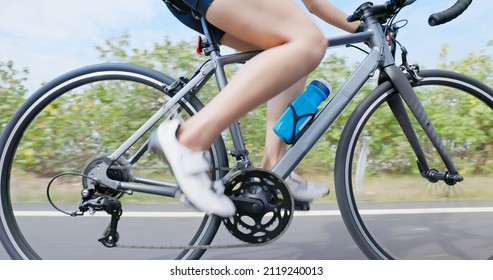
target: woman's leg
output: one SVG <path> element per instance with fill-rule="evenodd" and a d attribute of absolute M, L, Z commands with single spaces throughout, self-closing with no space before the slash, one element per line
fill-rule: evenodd
<path fill-rule="evenodd" d="M 306 76 L 281 93 L 271 99 L 267 103 L 266 126 L 266 133 L 264 150 L 264 154 L 261 166 L 266 169 L 271 169 L 285 153 L 287 147 L 283 140 L 277 136 L 273 130 L 274 125 L 288 107 L 288 104 L 292 102 L 297 96 L 303 92 L 307 78 Z"/>
<path fill-rule="evenodd" d="M 232 123 L 256 107 L 292 85 L 317 67 L 323 57 L 327 46 L 325 37 L 307 15 L 293 0 L 215 0 L 210 7 L 206 16 L 209 22 L 240 40 L 256 45 L 266 50 L 255 57 L 242 67 L 225 88 L 200 112 L 179 127 L 178 137 L 179 141 L 194 150 L 204 150 L 208 148 L 219 134 Z"/>
<path fill-rule="evenodd" d="M 307 77 L 304 77 L 298 82 L 280 94 L 276 96 L 267 102 L 267 111 L 266 134 L 264 150 L 264 154 L 261 167 L 269 170 L 273 168 L 275 164 L 279 161 L 286 151 L 287 146 L 282 139 L 277 136 L 273 130 L 274 125 L 284 112 L 289 104 L 304 90 Z M 290 176 L 286 178 L 286 182 L 290 188 L 293 196 L 296 201 L 309 202 L 327 195 L 330 191 L 329 186 L 309 181 L 303 180 L 302 177 L 294 172 L 292 172 Z"/>
<path fill-rule="evenodd" d="M 273 130 L 274 125 L 281 116 L 291 102 L 303 91 L 307 78 L 306 76 L 288 88 L 267 101 L 266 116 L 266 126 L 264 151 L 264 155 L 262 160 L 261 167 L 270 170 L 278 161 L 286 151 L 286 145 L 282 139 L 277 136 Z M 243 51 L 251 51 L 260 49 L 260 47 L 247 43 L 229 34 L 224 34 L 221 40 L 221 43 L 236 50 Z"/>
<path fill-rule="evenodd" d="M 158 141 L 173 171 L 181 189 L 191 203 L 205 212 L 226 217 L 235 214 L 235 205 L 223 194 L 221 181 L 214 182 L 216 192 L 210 189 L 211 182 L 207 172 L 209 162 L 207 151 L 219 134 L 232 123 L 256 107 L 292 85 L 317 67 L 323 57 L 328 43 L 318 28 L 293 0 L 215 0 L 207 11 L 206 17 L 209 22 L 240 40 L 259 47 L 265 50 L 245 64 L 218 95 L 200 111 L 182 124 L 175 120 L 163 123 L 158 130 Z"/>
<path fill-rule="evenodd" d="M 264 151 L 261 167 L 266 169 L 271 170 L 284 154 L 286 152 L 287 146 L 283 140 L 277 136 L 273 130 L 274 125 L 284 112 L 290 103 L 304 90 L 307 77 L 305 76 L 299 81 L 274 97 L 267 102 L 266 125 Z M 290 188 L 293 196 L 297 201 L 305 202 L 309 202 L 322 197 L 328 194 L 330 190 L 329 186 L 305 180 L 293 171 L 290 176 L 286 178 L 286 182 Z M 224 34 L 221 40 L 221 43 L 237 50 L 246 51 L 259 49 L 259 47 L 246 43 L 228 34 Z"/>
<path fill-rule="evenodd" d="M 307 77 L 305 76 L 299 81 L 274 97 L 267 102 L 266 125 L 264 151 L 261 167 L 270 170 L 280 159 L 286 151 L 287 146 L 283 140 L 277 136 L 273 130 L 274 125 L 292 101 L 304 90 Z M 290 188 L 293 196 L 297 201 L 306 202 L 310 202 L 329 194 L 330 190 L 328 185 L 321 184 L 310 181 L 302 180 L 304 179 L 293 171 L 290 176 L 286 178 L 286 182 Z M 259 49 L 259 47 L 246 43 L 228 34 L 224 34 L 221 40 L 221 43 L 237 50 L 246 51 Z"/>

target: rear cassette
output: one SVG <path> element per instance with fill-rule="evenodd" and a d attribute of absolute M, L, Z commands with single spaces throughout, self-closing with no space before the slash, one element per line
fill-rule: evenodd
<path fill-rule="evenodd" d="M 223 223 L 232 235 L 245 242 L 253 244 L 268 242 L 277 238 L 283 234 L 288 227 L 292 219 L 294 203 L 289 189 L 284 181 L 274 173 L 263 169 L 252 168 L 241 170 L 233 174 L 225 184 L 226 187 L 225 194 L 231 197 L 235 204 L 237 211 L 235 215 L 229 218 L 224 219 Z"/>
<path fill-rule="evenodd" d="M 82 178 L 83 189 L 91 189 L 93 184 L 96 192 L 100 196 L 109 196 L 117 198 L 121 197 L 124 194 L 121 191 L 109 188 L 104 186 L 100 184 L 95 184 L 95 182 L 91 179 L 93 170 L 97 169 L 105 160 L 106 156 L 100 156 L 90 160 L 83 169 L 82 174 L 86 176 Z M 128 182 L 132 180 L 132 176 L 129 170 L 130 166 L 124 159 L 121 158 L 112 163 L 111 168 L 107 172 L 108 178 L 114 180 Z"/>

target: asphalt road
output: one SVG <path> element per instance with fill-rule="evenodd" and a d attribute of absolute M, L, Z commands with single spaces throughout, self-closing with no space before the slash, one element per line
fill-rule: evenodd
<path fill-rule="evenodd" d="M 343 224 L 336 204 L 326 204 L 316 204 L 311 207 L 313 211 L 303 212 L 296 211 L 292 221 L 288 229 L 281 238 L 268 245 L 250 248 L 209 249 L 201 259 L 218 260 L 225 259 L 230 260 L 257 259 L 332 259 L 343 260 L 366 259 L 352 240 Z M 120 241 L 125 242 L 125 238 L 133 234 L 138 235 L 144 232 L 154 231 L 159 232 L 158 224 L 164 224 L 163 219 L 145 218 L 127 218 L 124 222 L 123 218 L 128 213 L 124 213 L 120 226 Z M 90 242 L 96 244 L 96 249 L 104 251 L 115 249 L 107 249 L 100 245 L 97 241 L 109 220 L 105 219 L 92 218 L 102 225 L 98 226 L 84 227 L 84 223 L 91 218 L 82 217 L 82 222 L 75 222 L 73 226 L 80 226 L 85 236 L 92 236 Z M 57 225 L 50 225 L 51 218 L 46 217 L 24 218 L 32 231 L 44 230 L 51 231 Z M 165 218 L 168 223 L 181 227 L 184 232 L 192 232 L 200 218 L 185 218 L 186 219 L 195 219 L 195 222 L 183 222 L 184 218 L 178 218 L 169 220 L 173 218 Z M 238 244 L 237 240 L 222 226 L 213 242 L 220 244 Z M 129 259 L 140 258 L 139 253 L 132 249 L 117 249 L 121 251 L 113 257 L 120 259 Z M 0 259 L 10 259 L 3 247 L 0 247 Z M 94 250 L 88 250 L 87 254 L 81 257 L 89 259 L 94 258 Z M 77 240 L 71 240 L 69 236 L 67 240 L 57 240 L 70 246 L 73 242 L 77 243 Z M 166 251 L 162 253 L 156 253 L 155 258 L 168 257 Z M 163 237 L 149 242 L 163 243 Z M 180 205 L 175 205 L 182 210 L 188 210 Z M 141 244 L 140 239 L 131 243 Z M 68 217 L 68 221 L 79 219 Z M 168 254 L 177 254 L 173 251 Z M 129 214 L 134 210 L 130 209 Z"/>
<path fill-rule="evenodd" d="M 448 253 L 458 259 L 476 258 L 476 255 L 467 255 L 470 251 L 477 252 L 478 259 L 487 258 L 493 247 L 490 240 L 493 225 L 493 210 L 488 201 L 473 207 L 443 208 L 441 204 L 431 206 L 421 204 L 375 205 L 367 210 L 366 214 L 375 230 L 381 230 L 378 236 L 383 238 L 384 244 L 407 253 L 410 258 L 447 259 Z M 288 230 L 276 241 L 268 245 L 246 248 L 209 249 L 202 258 L 206 260 L 365 260 L 366 258 L 353 241 L 343 223 L 336 203 L 313 204 L 311 211 L 306 212 L 296 211 Z M 34 234 L 28 237 L 45 258 L 54 259 L 76 258 L 89 259 L 173 259 L 178 253 L 173 250 L 111 249 L 103 247 L 97 240 L 101 235 L 109 221 L 107 214 L 93 217 L 71 217 L 55 218 L 48 215 L 32 215 L 30 211 L 49 210 L 53 209 L 38 209 L 32 205 L 26 205 L 24 209 L 18 209 L 26 215 L 20 219 L 20 227 Z M 145 245 L 186 245 L 202 218 L 193 216 L 197 213 L 182 205 L 143 205 L 126 208 L 119 225 L 120 244 Z M 222 225 L 212 244 L 238 244 L 237 240 Z M 171 210 L 188 215 L 176 216 L 139 216 L 134 213 L 170 213 Z M 4 249 L 0 247 L 0 259 L 9 259 Z M 454 219 L 448 219 L 451 214 Z"/>

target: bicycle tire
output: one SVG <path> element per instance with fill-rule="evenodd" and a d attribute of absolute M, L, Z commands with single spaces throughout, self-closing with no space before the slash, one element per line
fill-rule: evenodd
<path fill-rule="evenodd" d="M 386 101 L 398 93 L 389 81 L 382 83 L 365 98 L 351 115 L 342 133 L 336 155 L 335 174 L 335 184 L 338 203 L 343 220 L 353 239 L 366 256 L 371 259 L 491 259 L 493 254 L 493 244 L 490 240 L 493 229 L 491 224 L 493 195 L 487 188 L 492 184 L 489 175 L 493 169 L 492 153 L 493 125 L 493 90 L 481 82 L 463 75 L 443 70 L 426 70 L 419 73 L 423 80 L 418 82 L 410 81 L 457 168 L 464 177 L 464 181 L 450 187 L 442 182 L 431 183 L 420 175 L 416 162 L 416 157 L 390 110 Z M 414 127 L 431 168 L 436 168 L 442 172 L 446 170 L 442 162 L 418 124 L 413 120 Z"/>
<path fill-rule="evenodd" d="M 10 257 L 14 259 L 87 259 L 154 258 L 199 259 L 205 253 L 204 249 L 159 250 L 104 248 L 97 240 L 100 236 L 92 236 L 92 229 L 100 234 L 105 230 L 96 219 L 50 216 L 47 221 L 62 219 L 62 224 L 44 224 L 36 213 L 31 217 L 27 211 L 35 203 L 43 206 L 40 210 L 53 212 L 45 196 L 28 197 L 35 190 L 28 184 L 46 188 L 48 177 L 63 171 L 58 169 L 81 171 L 82 159 L 90 152 L 97 151 L 93 156 L 100 156 L 112 140 L 130 136 L 125 127 L 140 127 L 139 119 L 146 114 L 143 103 L 157 109 L 167 100 L 165 87 L 174 83 L 173 79 L 157 71 L 136 65 L 108 63 L 90 66 L 75 70 L 59 77 L 43 86 L 26 100 L 7 124 L 0 138 L 0 239 Z M 204 215 L 196 230 L 197 218 L 192 218 L 186 229 L 191 234 L 181 233 L 184 244 L 173 245 L 210 245 L 221 223 L 221 219 L 215 215 Z M 127 232 L 131 228 L 156 237 L 153 245 L 165 245 L 171 238 L 159 230 L 179 230 L 178 226 L 166 224 L 178 221 L 183 224 L 183 217 L 168 221 L 159 220 L 151 225 L 140 226 L 141 219 L 129 218 L 124 222 L 125 211 L 119 223 L 119 230 Z M 220 136 L 211 147 L 213 169 L 212 176 L 217 179 L 225 175 L 228 165 L 228 159 L 223 140 Z M 191 95 L 186 99 L 179 101 L 184 115 L 193 115 L 204 106 L 197 97 Z M 73 195 L 64 193 L 60 200 L 64 203 Z M 148 237 L 138 238 L 133 242 L 140 246 Z M 80 188 L 81 178 L 76 178 L 74 189 Z M 152 206 L 161 205 L 162 198 L 158 197 Z M 149 197 L 144 195 L 142 199 L 147 208 Z M 93 241 L 83 242 L 84 236 L 90 236 Z M 131 250 L 132 254 L 122 254 L 120 250 Z M 66 245 L 61 242 L 61 237 L 69 239 Z M 119 231 L 120 243 L 125 234 Z M 54 227 L 53 233 L 42 233 Z M 27 191 L 20 192 L 21 183 Z M 128 99 L 134 102 L 117 102 Z M 189 207 L 183 206 L 184 211 L 189 211 Z M 118 106 L 112 112 L 110 106 Z M 26 218 L 19 213 L 28 213 Z M 74 255 L 82 251 L 85 255 Z M 126 226 L 129 221 L 134 226 Z M 73 129 L 74 133 L 66 132 Z M 143 168 L 143 172 L 150 172 Z"/>

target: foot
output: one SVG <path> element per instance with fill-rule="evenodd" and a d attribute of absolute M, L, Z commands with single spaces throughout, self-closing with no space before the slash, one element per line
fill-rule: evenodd
<path fill-rule="evenodd" d="M 329 194 L 330 190 L 328 186 L 326 186 L 309 181 L 303 181 L 301 177 L 293 171 L 290 176 L 286 180 L 287 185 L 289 186 L 294 199 L 299 201 L 306 202 L 310 202 L 314 200 L 322 197 Z"/>
<path fill-rule="evenodd" d="M 236 209 L 232 201 L 223 193 L 224 187 L 220 181 L 212 182 L 208 174 L 210 170 L 210 156 L 208 151 L 194 151 L 182 144 L 178 141 L 176 135 L 180 122 L 177 118 L 172 120 L 163 122 L 159 127 L 156 134 L 157 142 L 172 170 L 183 194 L 185 195 L 188 201 L 198 209 L 209 214 L 214 214 L 223 217 L 229 217 L 235 215 Z"/>

